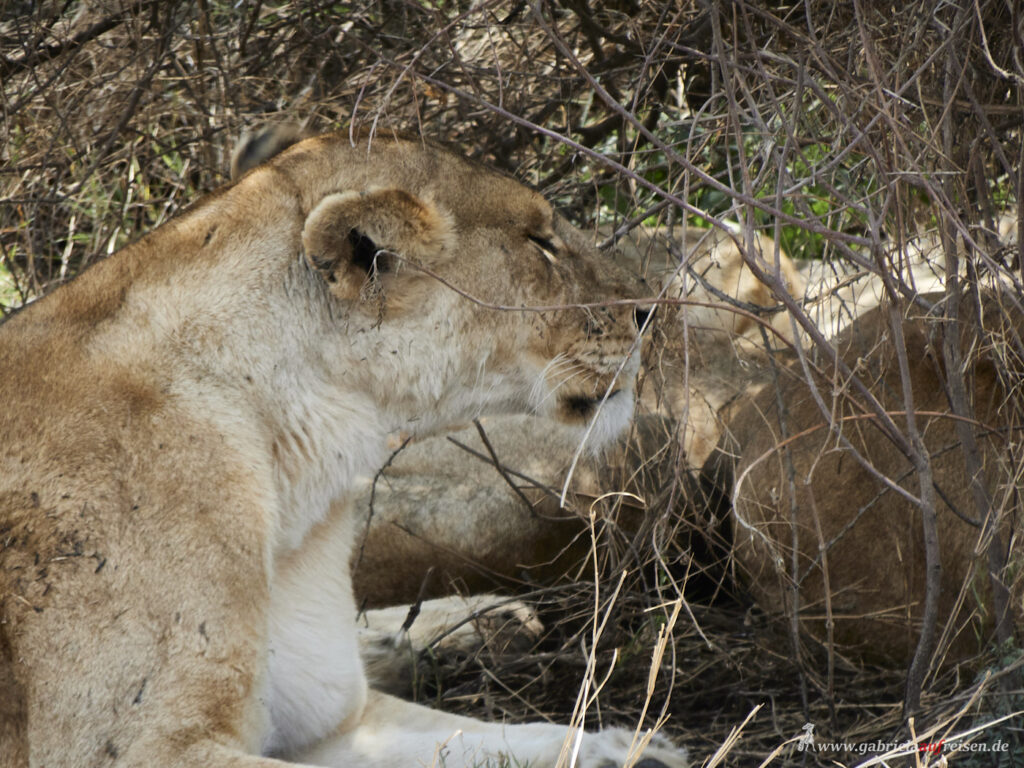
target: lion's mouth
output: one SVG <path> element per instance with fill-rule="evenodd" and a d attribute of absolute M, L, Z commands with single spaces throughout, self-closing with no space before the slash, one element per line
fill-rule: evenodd
<path fill-rule="evenodd" d="M 602 397 L 591 397 L 577 394 L 563 397 L 562 402 L 563 408 L 568 415 L 582 419 L 588 419 L 594 414 L 604 398 Z M 617 389 L 609 393 L 607 399 L 609 401 L 620 394 L 621 390 Z"/>

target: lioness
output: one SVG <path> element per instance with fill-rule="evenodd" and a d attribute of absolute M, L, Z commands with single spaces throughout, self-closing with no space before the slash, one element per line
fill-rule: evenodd
<path fill-rule="evenodd" d="M 372 489 L 368 488 L 355 500 L 367 530 L 355 561 L 356 594 L 373 606 L 412 601 L 425 594 L 446 594 L 454 585 L 474 593 L 511 581 L 547 583 L 578 571 L 580 560 L 590 552 L 588 512 L 616 505 L 593 505 L 601 497 L 623 501 L 622 490 L 634 496 L 614 514 L 614 523 L 628 538 L 661 520 L 673 520 L 668 502 L 680 504 L 686 495 L 683 462 L 697 471 L 716 445 L 727 410 L 771 377 L 759 328 L 748 308 L 776 306 L 768 287 L 754 279 L 737 244 L 722 232 L 688 229 L 644 228 L 634 230 L 616 245 L 615 260 L 646 276 L 653 289 L 694 303 L 661 307 L 652 321 L 653 344 L 648 344 L 635 431 L 621 446 L 575 464 L 567 509 L 559 509 L 559 494 L 579 443 L 574 429 L 535 416 L 501 416 L 484 422 L 490 448 L 482 442 L 475 426 L 408 444 L 395 456 Z M 788 316 L 782 311 L 764 317 L 769 341 L 793 339 Z M 781 272 L 792 296 L 802 295 L 804 281 L 785 252 L 778 254 Z M 775 243 L 763 234 L 755 238 L 753 257 L 766 264 L 775 258 Z M 507 471 L 503 475 L 488 463 L 491 450 Z M 749 315 L 734 314 L 727 298 L 745 308 Z"/>
<path fill-rule="evenodd" d="M 395 433 L 429 433 L 486 413 L 537 411 L 581 426 L 594 419 L 591 441 L 607 441 L 629 424 L 639 354 L 633 306 L 605 302 L 610 297 L 636 296 L 635 282 L 611 267 L 537 193 L 424 142 L 379 138 L 354 143 L 340 133 L 301 141 L 8 320 L 0 330 L 0 752 L 2 766 L 270 766 L 280 759 L 341 766 L 477 765 L 491 759 L 552 766 L 566 743 L 583 767 L 637 760 L 642 739 L 617 728 L 586 735 L 548 724 L 503 726 L 445 715 L 368 690 L 357 650 L 355 612 L 348 569 L 353 523 L 347 504 L 330 504 L 383 463 Z M 644 764 L 683 766 L 684 753 L 655 738 Z"/>
<path fill-rule="evenodd" d="M 797 617 L 806 636 L 861 658 L 906 664 L 917 645 L 924 610 L 926 575 L 925 538 L 920 508 L 895 490 L 916 498 L 922 491 L 912 464 L 883 430 L 854 387 L 820 359 L 822 369 L 816 377 L 822 404 L 813 398 L 798 362 L 780 368 L 778 388 L 768 386 L 729 422 L 726 438 L 704 468 L 705 479 L 716 484 L 731 504 L 735 563 L 755 598 L 769 612 Z M 935 294 L 924 297 L 932 312 L 915 305 L 904 310 L 902 330 L 908 361 L 908 381 L 903 382 L 887 307 L 876 308 L 855 321 L 835 339 L 837 351 L 902 430 L 907 424 L 905 393 L 911 392 L 916 425 L 930 459 L 941 570 L 936 665 L 977 653 L 991 641 L 997 605 L 990 586 L 994 580 L 1010 591 L 1010 612 L 1017 627 L 1024 618 L 1019 490 L 1022 465 L 1020 446 L 1023 317 L 1013 297 L 984 294 L 981 308 L 966 301 L 960 306 L 958 325 L 943 319 L 944 296 Z M 949 376 L 943 354 L 944 335 L 959 332 L 967 397 L 973 417 L 959 418 L 951 409 Z M 979 468 L 975 479 L 964 448 L 963 440 L 975 441 Z"/>

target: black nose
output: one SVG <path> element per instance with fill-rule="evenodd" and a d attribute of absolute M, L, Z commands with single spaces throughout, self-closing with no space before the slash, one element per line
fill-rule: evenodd
<path fill-rule="evenodd" d="M 656 307 L 644 308 L 637 306 L 634 309 L 634 321 L 637 328 L 641 330 L 648 321 L 648 318 L 654 314 Z"/>

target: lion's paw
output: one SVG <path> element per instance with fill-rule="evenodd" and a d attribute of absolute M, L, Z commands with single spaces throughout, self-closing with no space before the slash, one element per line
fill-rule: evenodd
<path fill-rule="evenodd" d="M 529 649 L 544 629 L 535 611 L 523 602 L 495 595 L 486 594 L 469 597 L 448 597 L 425 601 L 416 607 L 401 606 L 367 611 L 362 618 L 358 633 L 358 640 L 366 674 L 371 686 L 379 690 L 398 695 L 408 695 L 416 672 L 417 661 L 428 648 L 437 656 L 455 653 L 472 655 L 484 648 L 495 653 Z"/>
<path fill-rule="evenodd" d="M 426 622 L 417 628 L 415 622 L 409 633 L 419 633 L 419 638 L 414 637 L 413 646 L 420 639 L 441 653 L 456 652 L 471 654 L 486 646 L 493 651 L 501 651 L 526 648 L 532 645 L 541 634 L 544 628 L 535 610 L 524 602 L 496 595 L 486 594 L 463 598 L 452 598 L 433 622 Z"/>

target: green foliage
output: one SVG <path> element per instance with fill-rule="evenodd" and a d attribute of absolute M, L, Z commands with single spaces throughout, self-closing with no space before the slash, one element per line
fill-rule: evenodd
<path fill-rule="evenodd" d="M 0 261 L 0 306 L 7 307 L 16 307 L 20 302 L 20 297 L 18 293 L 14 279 L 4 261 Z"/>
<path fill-rule="evenodd" d="M 784 136 L 768 136 L 752 125 L 746 126 L 738 142 L 731 132 L 709 128 L 697 120 L 681 122 L 663 131 L 674 152 L 684 156 L 729 189 L 743 190 L 741 166 L 746 161 L 753 197 L 791 217 L 819 224 L 837 233 L 862 233 L 866 227 L 865 210 L 877 196 L 880 185 L 864 156 L 851 152 L 839 157 L 833 145 L 823 140 L 808 142 L 786 155 L 786 163 L 776 163 L 771 153 Z M 597 186 L 602 219 L 633 219 L 660 201 L 661 196 L 649 187 L 618 176 Z M 733 194 L 693 178 L 687 202 L 711 217 L 734 221 L 746 215 Z M 800 259 L 821 259 L 828 255 L 829 237 L 800 224 L 783 221 L 779 229 L 781 246 L 792 257 Z M 637 177 L 658 188 L 681 193 L 683 173 L 664 151 L 647 152 L 635 171 Z M 777 219 L 756 207 L 752 211 L 756 228 L 774 235 Z M 710 224 L 699 216 L 688 216 L 688 226 L 705 229 Z M 644 223 L 660 224 L 655 217 Z"/>

